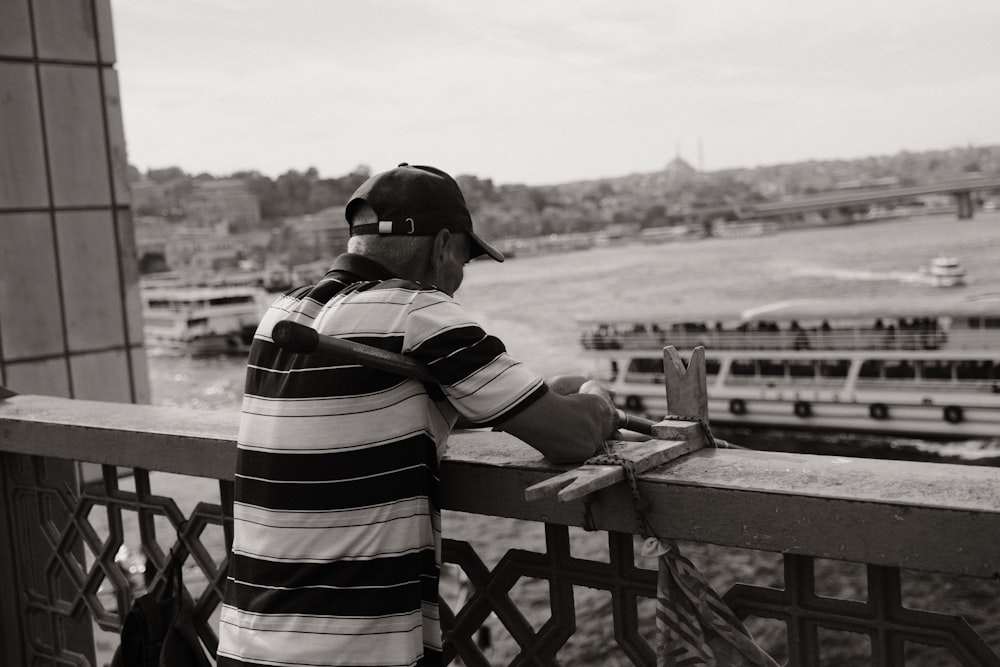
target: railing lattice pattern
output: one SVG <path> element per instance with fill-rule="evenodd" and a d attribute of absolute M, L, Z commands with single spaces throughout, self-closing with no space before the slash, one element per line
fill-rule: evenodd
<path fill-rule="evenodd" d="M 2 474 L 13 532 L 16 573 L 25 612 L 22 633 L 29 664 L 92 665 L 90 657 L 79 652 L 80 640 L 93 642 L 94 625 L 115 634 L 134 596 L 163 586 L 162 574 L 175 558 L 184 565 L 185 594 L 207 653 L 215 655 L 217 614 L 222 598 L 232 539 L 232 482 L 195 478 L 218 496 L 218 502 L 199 502 L 183 508 L 181 494 L 157 493 L 161 473 L 102 466 L 101 479 L 76 491 L 64 481 L 71 462 L 31 455 L 3 455 Z M 445 636 L 445 657 L 471 666 L 492 664 L 475 641 L 478 630 L 494 616 L 517 644 L 518 653 L 509 664 L 557 665 L 566 659 L 559 654 L 575 636 L 580 603 L 573 588 L 584 587 L 608 592 L 616 655 L 637 665 L 656 664 L 652 638 L 639 632 L 656 591 L 656 572 L 636 566 L 633 535 L 608 531 L 608 562 L 589 560 L 571 555 L 569 527 L 545 523 L 545 553 L 510 548 L 491 570 L 467 541 L 444 540 L 443 560 L 461 570 L 468 592 L 454 609 L 442 600 L 441 613 Z M 960 617 L 905 607 L 899 568 L 866 565 L 867 600 L 839 600 L 816 592 L 816 559 L 785 554 L 783 588 L 737 582 L 724 597 L 741 618 L 774 619 L 782 626 L 785 643 L 772 654 L 794 665 L 824 665 L 823 632 L 856 633 L 871 649 L 862 664 L 884 667 L 931 664 L 913 658 L 917 644 L 934 647 L 954 664 L 1000 666 L 997 652 Z M 549 615 L 537 628 L 525 615 L 514 589 L 523 578 L 547 582 Z M 148 569 L 143 577 L 124 569 L 118 557 L 121 546 L 135 544 L 144 553 Z"/>
<path fill-rule="evenodd" d="M 68 624 L 84 620 L 87 612 L 99 628 L 116 634 L 135 596 L 162 589 L 165 583 L 162 575 L 177 559 L 182 563 L 186 603 L 192 606 L 196 629 L 207 650 L 214 656 L 218 643 L 213 617 L 222 599 L 232 540 L 232 482 L 217 481 L 221 503 L 198 502 L 186 515 L 172 498 L 152 492 L 149 471 L 136 468 L 125 478 L 115 466 L 102 466 L 102 480 L 85 486 L 78 493 L 64 483 L 53 483 L 47 468 L 57 462 L 41 457 L 14 457 L 9 476 L 18 553 L 31 556 L 18 559 L 28 611 L 28 641 L 35 659 L 48 658 L 59 664 L 89 664 L 64 645 Z M 128 572 L 127 562 L 119 560 L 120 549 L 136 538 L 130 549 L 145 556 L 131 562 L 144 564 L 145 571 Z M 205 534 L 211 526 L 219 527 L 220 536 Z M 121 481 L 130 479 L 134 489 L 122 488 Z"/>

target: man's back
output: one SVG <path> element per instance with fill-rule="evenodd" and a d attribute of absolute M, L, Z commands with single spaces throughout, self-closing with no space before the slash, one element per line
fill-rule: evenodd
<path fill-rule="evenodd" d="M 296 291 L 278 300 L 262 321 L 250 355 L 239 439 L 236 491 L 234 548 L 220 634 L 219 664 L 399 665 L 436 663 L 441 648 L 436 589 L 440 559 L 440 515 L 437 496 L 438 462 L 460 409 L 471 421 L 492 422 L 528 405 L 545 391 L 543 381 L 508 356 L 498 340 L 486 335 L 451 298 L 435 289 L 397 279 L 350 282 L 362 276 L 385 278 L 371 263 L 349 255 L 337 260 L 353 271 L 336 273 L 310 290 Z M 443 386 L 432 386 L 379 371 L 279 350 L 269 338 L 275 321 L 291 318 L 329 334 L 412 355 L 428 364 Z"/>

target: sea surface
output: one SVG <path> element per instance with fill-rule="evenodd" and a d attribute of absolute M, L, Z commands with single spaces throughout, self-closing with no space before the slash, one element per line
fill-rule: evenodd
<path fill-rule="evenodd" d="M 467 266 L 465 282 L 455 298 L 491 332 L 503 340 L 512 354 L 541 374 L 588 373 L 594 369 L 580 353 L 576 318 L 643 313 L 666 314 L 715 309 L 728 313 L 784 299 L 826 297 L 887 297 L 915 302 L 948 294 L 959 300 L 971 295 L 1000 295 L 1000 212 L 989 212 L 961 222 L 952 215 L 927 216 L 793 230 L 752 238 L 729 239 L 715 238 L 667 243 L 630 243 L 555 254 L 512 257 L 502 264 L 478 260 Z M 843 433 L 822 434 L 787 431 L 749 431 L 719 428 L 716 435 L 743 445 L 761 449 L 1000 465 L 1000 438 L 948 442 Z M 242 395 L 245 359 L 237 356 L 192 357 L 149 350 L 149 368 L 153 404 L 238 411 Z M 916 283 L 909 279 L 937 255 L 956 256 L 968 273 L 966 286 L 942 289 Z"/>

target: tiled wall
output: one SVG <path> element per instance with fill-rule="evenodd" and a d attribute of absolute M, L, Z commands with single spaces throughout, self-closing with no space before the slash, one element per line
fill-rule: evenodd
<path fill-rule="evenodd" d="M 149 396 L 132 222 L 130 215 L 126 156 L 109 0 L 0 0 L 0 383 L 19 393 L 37 393 L 112 401 L 148 402 Z"/>

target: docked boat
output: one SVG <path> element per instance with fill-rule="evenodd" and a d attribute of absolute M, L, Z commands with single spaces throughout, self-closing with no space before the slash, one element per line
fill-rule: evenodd
<path fill-rule="evenodd" d="M 251 286 L 216 286 L 175 285 L 151 287 L 141 290 L 143 304 L 144 336 L 147 347 L 197 354 L 245 353 L 249 348 L 255 330 L 266 308 L 268 297 L 264 289 Z"/>
<path fill-rule="evenodd" d="M 621 408 L 658 419 L 670 413 L 663 385 L 663 348 L 672 344 L 685 359 L 696 345 L 705 347 L 709 412 L 712 423 L 723 425 L 819 429 L 949 438 L 1000 437 L 1000 295 L 985 295 L 979 298 L 926 300 L 908 306 L 895 301 L 861 303 L 829 300 L 787 301 L 729 314 L 708 313 L 680 318 L 631 317 L 619 319 L 581 320 L 584 353 L 598 361 L 597 377 L 610 385 Z"/>

